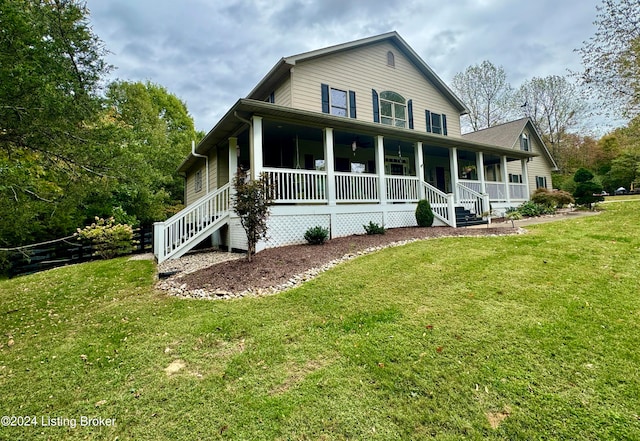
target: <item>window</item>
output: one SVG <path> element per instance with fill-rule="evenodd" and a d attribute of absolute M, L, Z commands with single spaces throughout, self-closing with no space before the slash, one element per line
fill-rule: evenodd
<path fill-rule="evenodd" d="M 355 91 L 347 91 L 329 87 L 326 83 L 321 85 L 322 101 L 322 112 L 333 115 L 354 118 L 356 118 L 356 106 Z"/>
<path fill-rule="evenodd" d="M 202 175 L 202 170 L 200 170 L 195 173 L 194 182 L 194 192 L 198 192 L 202 191 L 203 182 Z"/>
<path fill-rule="evenodd" d="M 391 67 L 395 67 L 395 58 L 393 52 L 389 51 L 387 53 L 387 65 Z"/>
<path fill-rule="evenodd" d="M 529 140 L 527 134 L 523 133 L 522 133 L 520 137 L 520 146 L 521 150 L 526 151 L 530 151 Z"/>
<path fill-rule="evenodd" d="M 521 184 L 523 182 L 521 174 L 509 174 L 509 182 L 512 183 L 519 183 Z"/>
<path fill-rule="evenodd" d="M 386 91 L 380 93 L 380 116 L 382 124 L 392 125 L 396 127 L 400 127 L 405 128 L 407 120 L 407 111 L 406 100 L 396 92 Z"/>
<path fill-rule="evenodd" d="M 536 188 L 547 188 L 547 181 L 546 177 L 544 177 L 536 176 Z"/>
<path fill-rule="evenodd" d="M 431 112 L 428 110 L 425 111 L 426 127 L 426 132 L 438 134 L 447 135 L 447 124 L 446 115 Z"/>
<path fill-rule="evenodd" d="M 271 92 L 268 97 L 265 101 L 269 103 L 275 103 L 275 92 Z"/>

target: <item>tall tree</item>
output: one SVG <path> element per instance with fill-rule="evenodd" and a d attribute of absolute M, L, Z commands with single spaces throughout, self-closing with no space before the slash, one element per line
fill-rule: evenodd
<path fill-rule="evenodd" d="M 485 60 L 481 64 L 468 67 L 465 71 L 455 75 L 452 82 L 452 88 L 469 109 L 468 120 L 471 130 L 475 131 L 505 122 L 509 119 L 511 114 L 510 105 L 514 91 L 507 80 L 505 71 L 502 66 L 497 67 L 490 62 Z"/>
<path fill-rule="evenodd" d="M 520 108 L 523 113 L 532 120 L 548 145 L 554 158 L 559 158 L 565 134 L 572 128 L 576 127 L 586 112 L 586 103 L 579 96 L 577 87 L 562 76 L 554 75 L 542 78 L 535 77 L 523 83 L 517 93 L 518 101 L 525 103 Z"/>
<path fill-rule="evenodd" d="M 640 0 L 603 0 L 602 5 L 597 7 L 598 14 L 594 24 L 598 27 L 595 33 L 579 50 L 585 70 L 580 75 L 583 84 L 593 93 L 612 111 L 626 117 L 632 117 L 640 113 Z"/>
<path fill-rule="evenodd" d="M 117 175 L 119 179 L 118 184 L 114 189 L 111 205 L 120 207 L 128 214 L 145 223 L 166 218 L 165 208 L 169 205 L 180 203 L 183 197 L 183 178 L 177 175 L 176 170 L 189 151 L 192 139 L 198 141 L 193 120 L 183 102 L 163 87 L 149 82 L 144 83 L 119 81 L 109 84 L 106 96 L 107 112 L 110 120 L 115 121 L 119 129 L 121 144 L 121 166 Z"/>
<path fill-rule="evenodd" d="M 74 0 L 0 0 L 0 207 L 3 213 L 0 217 L 0 243 L 10 245 L 68 231 L 75 222 L 77 211 L 75 207 L 94 179 L 101 179 L 109 173 L 108 166 L 112 153 L 103 137 L 108 131 L 102 130 L 101 111 L 98 91 L 101 78 L 107 73 L 108 67 L 103 60 L 104 48 L 88 25 L 88 11 L 82 2 Z"/>

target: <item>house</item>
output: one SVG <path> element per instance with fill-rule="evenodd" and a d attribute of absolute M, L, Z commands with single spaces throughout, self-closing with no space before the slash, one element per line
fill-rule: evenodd
<path fill-rule="evenodd" d="M 192 151 L 178 169 L 186 178 L 185 210 L 154 226 L 154 252 L 159 261 L 180 256 L 204 240 L 237 249 L 246 249 L 246 238 L 238 218 L 229 207 L 233 189 L 229 183 L 239 166 L 254 179 L 264 173 L 275 189 L 275 200 L 269 220 L 269 239 L 259 245 L 258 249 L 304 242 L 304 232 L 315 225 L 328 228 L 332 238 L 365 232 L 362 225 L 372 222 L 391 228 L 416 225 L 414 210 L 419 199 L 429 199 L 435 215 L 435 225 L 456 227 L 473 223 L 490 221 L 488 212 L 518 205 L 528 199 L 532 189 L 531 176 L 541 176 L 540 185 L 550 185 L 550 163 L 542 143 L 530 124 L 520 123 L 521 133 L 531 142 L 518 145 L 497 136 L 478 139 L 460 133 L 460 116 L 468 112 L 466 106 L 395 31 L 281 59 L 253 89 L 246 98 L 239 99 Z"/>

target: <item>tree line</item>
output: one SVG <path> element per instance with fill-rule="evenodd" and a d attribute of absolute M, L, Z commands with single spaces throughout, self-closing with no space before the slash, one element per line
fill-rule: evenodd
<path fill-rule="evenodd" d="M 640 0 L 605 0 L 597 8 L 596 33 L 575 51 L 581 55 L 584 71 L 571 72 L 563 76 L 553 75 L 528 79 L 516 89 L 508 82 L 504 68 L 486 60 L 455 75 L 451 87 L 469 107 L 469 114 L 462 120 L 465 131 L 477 131 L 523 117 L 529 117 L 541 135 L 560 170 L 554 176 L 554 187 L 573 192 L 575 184 L 572 177 L 576 171 L 583 168 L 593 172 L 595 181 L 611 193 L 620 186 L 628 189 L 632 182 L 640 185 L 640 67 Z M 605 117 L 617 117 L 627 121 L 626 125 L 598 138 L 594 137 L 588 128 L 589 122 Z"/>
<path fill-rule="evenodd" d="M 183 196 L 183 179 L 176 174 L 177 167 L 188 152 L 191 140 L 199 138 L 185 104 L 162 86 L 151 83 L 116 81 L 105 84 L 105 78 L 112 68 L 104 60 L 106 48 L 90 27 L 88 10 L 83 2 L 74 0 L 0 0 L 0 214 L 0 247 L 11 247 L 68 235 L 97 217 L 113 217 L 120 222 L 135 225 L 162 220 L 181 207 Z"/>

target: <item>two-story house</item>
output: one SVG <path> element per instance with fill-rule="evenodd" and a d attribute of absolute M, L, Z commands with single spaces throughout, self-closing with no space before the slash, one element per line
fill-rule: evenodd
<path fill-rule="evenodd" d="M 459 226 L 488 219 L 489 213 L 522 203 L 536 187 L 550 185 L 553 162 L 530 122 L 523 120 L 464 136 L 460 129 L 460 116 L 467 112 L 466 106 L 395 31 L 281 59 L 244 99 L 239 99 L 192 151 L 179 168 L 186 178 L 185 209 L 170 219 L 155 225 L 155 254 L 159 261 L 180 256 L 206 238 L 235 249 L 246 249 L 246 237 L 238 219 L 229 207 L 233 189 L 229 183 L 239 166 L 254 179 L 264 173 L 276 191 L 269 221 L 269 240 L 259 245 L 259 249 L 304 242 L 304 232 L 315 225 L 328 228 L 332 237 L 363 233 L 363 225 L 372 222 L 391 228 L 416 225 L 414 210 L 419 199 L 429 199 L 436 218 L 435 225 Z M 529 167 L 536 162 L 534 183 Z"/>

